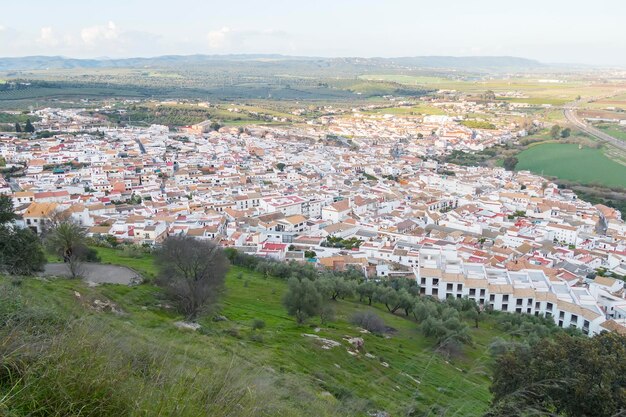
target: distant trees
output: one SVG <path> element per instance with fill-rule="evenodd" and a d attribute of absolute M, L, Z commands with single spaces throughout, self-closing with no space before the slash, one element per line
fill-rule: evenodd
<path fill-rule="evenodd" d="M 5 273 L 21 275 L 29 275 L 35 272 L 42 270 L 46 260 L 38 236 L 29 229 L 23 229 L 15 227 L 13 223 L 15 216 L 11 198 L 5 195 L 0 195 L 0 269 Z"/>
<path fill-rule="evenodd" d="M 553 139 L 557 139 L 559 136 L 561 132 L 561 127 L 558 125 L 553 125 L 550 130 L 550 137 Z"/>
<path fill-rule="evenodd" d="M 285 167 L 286 167 L 286 164 L 282 162 L 280 162 L 276 164 L 277 169 L 278 169 L 282 172 L 283 172 Z"/>
<path fill-rule="evenodd" d="M 283 305 L 286 307 L 288 314 L 294 316 L 300 325 L 308 318 L 318 314 L 322 305 L 322 298 L 313 281 L 305 278 L 303 280 L 293 277 L 288 280 L 288 289 L 283 298 Z"/>
<path fill-rule="evenodd" d="M 168 237 L 156 253 L 155 260 L 158 270 L 157 285 L 161 286 L 170 300 L 175 304 L 179 312 L 185 315 L 188 320 L 194 319 L 201 313 L 213 308 L 216 304 L 223 289 L 225 277 L 229 267 L 228 259 L 221 248 L 212 242 L 208 241 L 200 241 L 188 236 Z"/>
<path fill-rule="evenodd" d="M 573 417 L 585 416 L 592 417 L 621 415 L 626 408 L 626 394 L 624 390 L 626 383 L 626 337 L 617 333 L 603 333 L 592 338 L 572 336 L 562 332 L 553 339 L 544 338 L 531 345 L 518 344 L 499 350 L 493 369 L 494 375 L 491 390 L 493 397 L 491 409 L 487 416 L 502 416 L 553 415 Z"/>
<path fill-rule="evenodd" d="M 567 127 L 563 129 L 562 130 L 560 133 L 561 138 L 568 138 L 571 134 L 571 128 Z"/>
<path fill-rule="evenodd" d="M 30 119 L 27 119 L 25 126 L 24 131 L 28 133 L 34 133 L 35 131 L 35 129 L 33 125 L 32 124 Z"/>
<path fill-rule="evenodd" d="M 508 156 L 510 157 L 506 157 L 503 161 L 503 166 L 507 171 L 511 171 L 515 170 L 515 168 L 519 161 L 517 157 L 512 156 Z"/>
<path fill-rule="evenodd" d="M 16 133 L 21 133 L 22 131 L 21 124 L 20 126 L 19 122 L 16 122 L 15 125 L 15 129 Z"/>

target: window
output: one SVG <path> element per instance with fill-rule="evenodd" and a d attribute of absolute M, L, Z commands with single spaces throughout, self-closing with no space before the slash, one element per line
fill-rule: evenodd
<path fill-rule="evenodd" d="M 532 299 L 529 298 L 527 301 L 527 305 L 530 306 L 532 305 Z"/>
<path fill-rule="evenodd" d="M 476 289 L 470 289 L 469 291 L 469 295 L 471 296 L 475 296 L 476 294 Z"/>
<path fill-rule="evenodd" d="M 481 289 L 480 292 L 480 296 L 483 297 L 485 296 L 485 289 Z"/>
<path fill-rule="evenodd" d="M 559 314 L 559 318 L 562 319 L 564 319 L 565 315 L 565 314 L 562 310 Z"/>
<path fill-rule="evenodd" d="M 547 303 L 547 310 L 550 310 L 551 311 L 553 307 L 553 304 L 551 303 Z"/>
<path fill-rule="evenodd" d="M 491 302 L 495 301 L 495 294 L 491 294 L 489 299 Z"/>
<path fill-rule="evenodd" d="M 449 291 L 452 291 L 453 289 L 453 284 L 449 283 L 447 284 L 447 288 L 445 288 Z"/>
<path fill-rule="evenodd" d="M 462 284 L 457 284 L 457 291 L 462 291 Z"/>
<path fill-rule="evenodd" d="M 516 301 L 516 305 L 519 306 L 521 306 L 523 304 L 523 300 L 521 299 L 517 299 Z"/>
<path fill-rule="evenodd" d="M 540 309 L 540 302 L 536 302 L 535 305 L 535 309 Z"/>
<path fill-rule="evenodd" d="M 571 316 L 571 322 L 577 322 L 578 320 L 578 316 L 573 314 Z"/>
<path fill-rule="evenodd" d="M 517 313 L 521 313 L 522 312 L 522 308 L 518 308 L 520 307 L 516 308 L 515 312 Z"/>
<path fill-rule="evenodd" d="M 504 302 L 508 302 L 509 300 L 509 296 L 508 294 L 503 296 L 503 300 Z"/>
<path fill-rule="evenodd" d="M 426 283 L 426 278 L 421 278 L 421 285 L 425 285 Z"/>
<path fill-rule="evenodd" d="M 503 304 L 502 306 L 502 310 L 504 311 L 508 311 L 508 304 Z"/>
<path fill-rule="evenodd" d="M 438 285 L 439 283 L 439 279 L 437 278 L 433 278 L 433 285 Z"/>

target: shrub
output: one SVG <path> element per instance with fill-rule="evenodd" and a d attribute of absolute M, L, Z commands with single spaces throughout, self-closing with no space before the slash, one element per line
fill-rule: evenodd
<path fill-rule="evenodd" d="M 252 329 L 255 330 L 259 330 L 265 328 L 266 324 L 263 320 L 258 319 L 254 319 L 252 323 Z"/>
<path fill-rule="evenodd" d="M 382 318 L 376 314 L 372 312 L 368 311 L 354 313 L 350 321 L 351 323 L 361 327 L 364 329 L 376 334 L 381 334 L 385 332 L 386 326 Z"/>

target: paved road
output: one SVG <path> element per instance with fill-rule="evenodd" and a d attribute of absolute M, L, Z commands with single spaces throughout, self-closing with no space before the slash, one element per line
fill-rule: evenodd
<path fill-rule="evenodd" d="M 108 283 L 129 285 L 135 282 L 141 281 L 141 276 L 131 269 L 122 266 L 91 263 L 86 263 L 82 265 L 82 271 L 85 281 L 97 283 Z M 67 265 L 62 263 L 48 263 L 41 275 L 46 276 L 57 276 L 69 277 L 70 275 Z"/>
<path fill-rule="evenodd" d="M 626 141 L 618 139 L 588 124 L 578 116 L 577 111 L 578 102 L 577 102 L 567 104 L 564 108 L 564 114 L 567 120 L 581 130 L 602 141 L 607 142 L 620 149 L 626 150 Z"/>

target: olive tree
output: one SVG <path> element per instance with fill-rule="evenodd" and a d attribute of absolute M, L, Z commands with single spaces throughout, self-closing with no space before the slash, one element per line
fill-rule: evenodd
<path fill-rule="evenodd" d="M 302 324 L 307 318 L 318 314 L 322 305 L 322 297 L 314 283 L 307 279 L 300 280 L 294 277 L 288 280 L 288 289 L 283 298 L 283 304 L 286 308 L 289 315 L 295 316 L 298 323 Z"/>
<path fill-rule="evenodd" d="M 155 260 L 158 270 L 157 284 L 163 288 L 166 294 L 176 306 L 181 313 L 189 320 L 195 319 L 199 314 L 207 311 L 216 306 L 224 287 L 225 277 L 229 267 L 229 262 L 222 249 L 211 241 L 202 241 L 186 236 L 168 237 L 157 252 Z"/>

